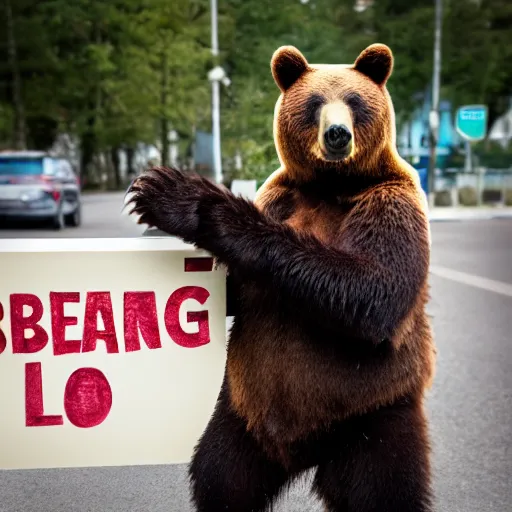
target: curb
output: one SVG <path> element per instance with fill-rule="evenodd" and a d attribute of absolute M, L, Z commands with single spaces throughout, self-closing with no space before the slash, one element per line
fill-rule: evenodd
<path fill-rule="evenodd" d="M 468 208 L 460 207 L 456 208 L 444 207 L 434 207 L 428 210 L 429 222 L 450 222 L 473 221 L 485 221 L 501 219 L 512 219 L 512 207 L 506 206 L 504 207 L 466 207 Z"/>
<path fill-rule="evenodd" d="M 457 216 L 449 217 L 451 216 L 437 217 L 430 217 L 428 222 L 467 222 L 478 221 L 501 220 L 512 220 L 512 214 L 501 214 L 497 213 L 493 214 L 474 216 Z"/>

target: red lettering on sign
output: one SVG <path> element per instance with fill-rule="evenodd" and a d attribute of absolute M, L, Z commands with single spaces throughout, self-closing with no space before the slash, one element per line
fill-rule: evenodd
<path fill-rule="evenodd" d="M 71 423 L 77 427 L 82 428 L 88 428 L 96 426 L 102 423 L 106 418 L 111 410 L 112 402 L 112 392 L 108 381 L 103 373 L 97 369 L 93 368 L 82 368 L 75 371 L 70 377 L 65 388 L 64 401 L 64 407 L 68 418 Z"/>
<path fill-rule="evenodd" d="M 81 340 L 65 340 L 65 327 L 77 325 L 78 321 L 77 317 L 64 315 L 64 306 L 65 302 L 76 303 L 80 302 L 80 294 L 72 292 L 67 293 L 55 292 L 50 292 L 51 319 L 52 327 L 53 349 L 54 355 L 60 355 L 74 353 L 80 353 L 81 345 Z"/>
<path fill-rule="evenodd" d="M 193 258 L 185 258 L 185 269 L 184 267 L 185 272 L 203 272 L 212 271 L 213 267 L 214 260 L 210 257 L 197 257 Z"/>
<path fill-rule="evenodd" d="M 96 344 L 98 339 L 105 341 L 107 353 L 119 353 L 113 314 L 110 292 L 88 292 L 86 298 L 86 302 L 84 318 L 84 323 L 82 352 L 90 352 L 96 350 Z M 98 328 L 98 312 L 101 316 L 105 329 L 100 331 Z"/>
<path fill-rule="evenodd" d="M 43 395 L 42 384 L 42 374 L 41 363 L 27 363 L 25 366 L 25 399 L 26 421 L 26 426 L 30 427 L 37 426 L 50 426 L 63 425 L 63 417 L 60 415 L 44 415 Z"/>
<path fill-rule="evenodd" d="M 48 341 L 48 333 L 37 323 L 41 320 L 43 313 L 43 306 L 41 301 L 36 295 L 30 294 L 11 294 L 10 299 L 11 337 L 12 337 L 13 353 L 34 353 L 43 349 L 46 345 Z M 23 310 L 24 306 L 30 306 L 32 310 L 31 314 L 27 317 L 23 317 Z M 25 330 L 30 329 L 34 332 L 31 338 L 25 338 Z"/>
<path fill-rule="evenodd" d="M 201 287 L 193 286 L 187 286 L 178 289 L 170 296 L 167 302 L 164 315 L 164 319 L 167 331 L 174 342 L 181 346 L 188 348 L 194 348 L 210 343 L 210 337 L 208 315 L 208 311 L 190 312 L 187 313 L 187 322 L 198 322 L 198 331 L 195 333 L 188 333 L 183 330 L 180 324 L 179 317 L 180 308 L 184 301 L 188 299 L 193 299 L 199 302 L 201 305 L 205 303 L 210 294 L 207 290 Z"/>
<path fill-rule="evenodd" d="M 140 350 L 139 330 L 144 341 L 150 349 L 156 349 L 161 348 L 155 292 L 124 292 L 124 331 L 125 347 L 127 352 L 136 351 Z"/>
<path fill-rule="evenodd" d="M 0 355 L 5 350 L 6 346 L 6 337 L 0 325 Z M 2 303 L 0 303 L 0 323 L 4 318 L 4 311 Z"/>

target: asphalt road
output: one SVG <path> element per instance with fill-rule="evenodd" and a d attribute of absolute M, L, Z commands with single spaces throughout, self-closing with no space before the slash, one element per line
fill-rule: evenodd
<path fill-rule="evenodd" d="M 438 512 L 512 512 L 512 220 L 432 223 L 433 238 L 430 313 L 432 317 L 438 349 L 437 376 L 427 403 L 431 420 L 436 499 Z M 184 466 L 113 468 L 0 472 L 0 512 L 191 512 Z M 0 237 L 80 236 L 85 237 L 136 236 L 143 230 L 119 215 L 122 197 L 116 194 L 102 197 L 92 196 L 86 198 L 83 228 L 70 228 L 58 233 L 43 229 L 10 229 L 0 231 Z M 321 505 L 308 496 L 307 476 L 278 505 L 276 512 L 321 512 Z"/>
<path fill-rule="evenodd" d="M 109 237 L 126 237 L 137 236 L 143 232 L 144 228 L 135 224 L 126 214 L 122 214 L 124 195 L 119 193 L 107 193 L 103 194 L 87 194 L 83 196 L 82 225 L 78 228 L 67 227 L 57 232 L 44 223 L 12 222 L 0 224 L 0 238 L 27 238 L 80 237 L 84 238 Z"/>

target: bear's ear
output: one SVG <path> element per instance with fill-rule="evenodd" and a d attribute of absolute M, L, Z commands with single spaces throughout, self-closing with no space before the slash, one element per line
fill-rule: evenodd
<path fill-rule="evenodd" d="M 308 62 L 299 50 L 292 46 L 283 46 L 275 51 L 271 61 L 272 74 L 276 83 L 283 92 L 290 88 L 303 74 L 308 68 Z"/>
<path fill-rule="evenodd" d="M 370 78 L 378 85 L 384 85 L 387 81 L 391 74 L 393 66 L 393 56 L 389 47 L 383 44 L 373 44 L 368 47 L 359 55 L 354 64 L 354 68 Z"/>

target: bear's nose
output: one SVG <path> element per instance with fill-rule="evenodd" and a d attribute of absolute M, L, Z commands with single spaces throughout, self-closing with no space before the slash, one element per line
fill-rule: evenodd
<path fill-rule="evenodd" d="M 346 126 L 342 124 L 336 124 L 331 126 L 324 132 L 324 139 L 326 147 L 329 151 L 335 152 L 339 152 L 345 149 L 350 142 L 352 138 L 352 134 Z"/>

